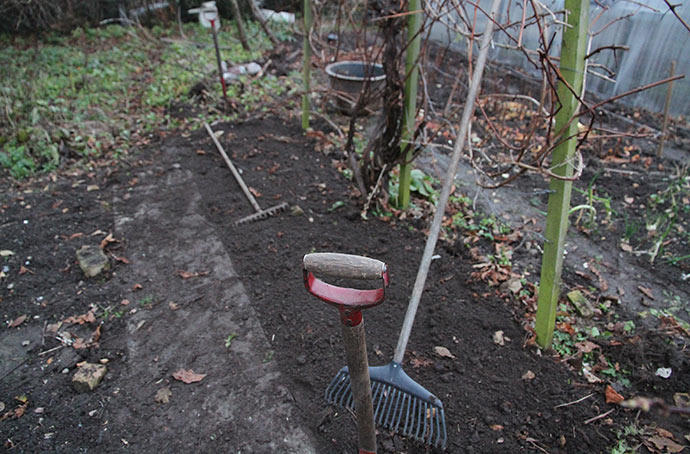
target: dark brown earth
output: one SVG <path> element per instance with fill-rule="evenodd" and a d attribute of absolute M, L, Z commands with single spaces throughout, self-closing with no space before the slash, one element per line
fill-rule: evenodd
<path fill-rule="evenodd" d="M 232 393 L 239 354 L 222 344 L 229 333 L 208 320 L 208 336 L 184 337 L 185 323 L 174 317 L 205 310 L 220 321 L 241 309 L 218 296 L 226 284 L 240 282 L 245 287 L 251 312 L 244 319 L 256 318 L 270 345 L 251 354 L 280 371 L 287 394 L 257 396 L 255 412 L 270 411 L 275 402 L 287 399 L 297 409 L 292 424 L 305 430 L 319 453 L 356 453 L 355 425 L 351 413 L 327 405 L 322 397 L 326 386 L 345 361 L 337 311 L 307 294 L 302 283 L 301 257 L 312 251 L 346 252 L 374 257 L 388 263 L 392 282 L 384 304 L 365 313 L 370 364 L 378 365 L 390 362 L 425 241 L 423 221 L 362 219 L 347 180 L 337 171 L 339 157 L 316 151 L 316 141 L 304 137 L 296 120 L 269 117 L 213 128 L 224 131 L 221 141 L 264 208 L 286 201 L 291 209 L 255 223 L 235 227 L 234 222 L 253 211 L 204 131 L 156 137 L 138 153 L 117 164 L 107 161 L 67 174 L 20 184 L 3 178 L 0 215 L 1 249 L 15 253 L 0 258 L 5 271 L 0 281 L 1 345 L 0 401 L 4 404 L 0 433 L 5 449 L 16 452 L 178 452 L 185 449 L 201 452 L 241 452 L 277 452 L 261 420 L 247 426 L 200 407 L 200 397 L 209 392 L 220 403 Z M 672 432 L 679 444 L 687 443 L 688 421 L 680 416 L 642 413 L 604 402 L 605 383 L 590 384 L 577 372 L 576 361 L 537 352 L 523 326 L 532 307 L 474 276 L 478 257 L 462 244 L 463 231 L 457 239 L 439 244 L 409 343 L 404 369 L 444 402 L 448 432 L 448 453 L 528 452 L 573 453 L 612 451 L 625 427 L 636 427 L 647 432 L 635 439 L 642 443 L 659 427 Z M 610 381 L 625 397 L 650 396 L 672 403 L 674 393 L 690 390 L 690 365 L 683 337 L 639 324 L 634 336 L 622 332 L 595 343 L 629 375 L 629 388 Z M 158 248 L 156 243 L 187 216 L 184 191 L 173 192 L 170 185 L 179 171 L 186 172 L 201 197 L 197 236 L 201 242 L 210 231 L 234 265 L 234 275 L 221 281 L 220 270 L 203 268 L 199 257 L 187 257 L 188 269 L 179 268 L 177 256 L 155 263 L 152 271 L 136 267 Z M 75 251 L 84 244 L 99 244 L 110 232 L 114 241 L 103 243 L 112 267 L 103 274 L 87 280 L 75 262 Z M 109 370 L 100 386 L 90 393 L 76 393 L 69 381 L 81 361 L 106 362 Z M 51 324 L 92 310 L 96 319 L 70 324 L 67 331 L 83 339 L 101 336 L 83 349 L 64 345 L 48 330 Z M 159 208 L 155 225 L 137 230 L 123 230 L 117 222 L 135 215 L 147 198 Z M 378 438 L 380 452 L 417 453 L 438 451 L 381 431 Z M 173 379 L 171 374 L 181 365 L 193 365 L 196 372 L 208 374 L 200 383 L 187 385 Z M 623 182 L 605 185 L 611 196 L 623 198 L 628 189 Z M 565 286 L 572 287 L 583 277 L 567 265 Z M 156 400 L 156 393 L 165 385 L 172 395 L 168 404 Z M 673 368 L 669 380 L 653 375 L 658 366 Z M 615 309 L 622 321 L 634 316 L 634 312 L 623 307 Z M 138 359 L 142 346 L 161 353 Z M 492 339 L 497 331 L 503 331 L 506 343 L 500 346 Z M 436 355 L 436 346 L 446 347 L 453 357 Z M 480 253 L 493 245 L 480 241 Z M 520 266 L 521 252 L 514 257 L 516 270 Z M 233 332 L 241 343 L 244 332 Z M 525 263 L 534 258 L 524 252 Z"/>

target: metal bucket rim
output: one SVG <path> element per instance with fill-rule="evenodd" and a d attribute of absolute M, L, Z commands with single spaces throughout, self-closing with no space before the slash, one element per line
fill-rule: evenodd
<path fill-rule="evenodd" d="M 343 61 L 334 62 L 326 66 L 325 70 L 328 76 L 338 79 L 351 81 L 362 82 L 367 80 L 372 82 L 376 82 L 384 80 L 387 76 L 384 74 L 377 76 L 369 77 L 365 77 L 351 76 L 337 73 L 331 69 L 338 65 L 350 64 L 354 64 L 367 65 L 379 69 L 379 68 L 383 70 L 383 65 L 376 63 L 371 63 L 360 61 L 345 60 Z"/>

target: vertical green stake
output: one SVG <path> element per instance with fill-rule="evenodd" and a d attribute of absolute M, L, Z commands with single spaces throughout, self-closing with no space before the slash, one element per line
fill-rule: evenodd
<path fill-rule="evenodd" d="M 309 99 L 310 89 L 311 50 L 309 40 L 309 36 L 312 25 L 312 19 L 311 0 L 304 0 L 304 33 L 305 31 L 303 47 L 303 77 L 304 93 L 302 97 L 302 127 L 305 131 L 309 128 L 310 112 L 310 103 Z"/>
<path fill-rule="evenodd" d="M 408 39 L 411 40 L 407 48 L 406 57 L 406 72 L 407 78 L 405 82 L 404 95 L 403 118 L 404 123 L 401 147 L 405 149 L 409 141 L 413 140 L 416 111 L 416 101 L 419 76 L 417 62 L 420 51 L 421 37 L 419 32 L 422 18 L 421 13 L 416 13 L 408 16 Z M 404 158 L 404 162 L 400 166 L 398 203 L 401 208 L 405 209 L 409 206 L 410 196 L 411 172 L 411 162 L 414 152 L 414 147 L 410 147 Z M 408 11 L 420 11 L 420 0 L 409 0 Z"/>
<path fill-rule="evenodd" d="M 551 192 L 548 202 L 544 251 L 542 262 L 536 319 L 536 332 L 538 345 L 546 349 L 551 347 L 560 291 L 560 284 L 564 251 L 564 244 L 567 232 L 572 186 L 572 182 L 553 178 L 550 183 Z M 579 96 L 582 89 L 585 69 L 586 42 L 589 13 L 589 1 L 565 0 L 565 9 L 568 13 L 567 22 L 570 27 L 564 27 L 562 42 L 560 69 L 564 79 Z M 561 136 L 555 139 L 561 142 L 554 149 L 552 161 L 553 173 L 562 176 L 569 177 L 573 175 L 573 161 L 577 139 L 578 121 L 573 118 L 579 107 L 578 100 L 565 84 L 559 81 L 557 92 L 561 107 L 555 117 L 555 133 L 563 132 Z"/>

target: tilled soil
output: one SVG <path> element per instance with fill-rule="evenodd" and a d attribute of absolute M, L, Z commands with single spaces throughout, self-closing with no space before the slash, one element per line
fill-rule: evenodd
<path fill-rule="evenodd" d="M 364 312 L 370 365 L 387 364 L 392 357 L 426 238 L 418 222 L 363 220 L 354 201 L 349 198 L 349 182 L 334 168 L 335 157 L 315 151 L 313 140 L 303 137 L 298 122 L 266 117 L 245 123 L 213 126 L 224 132 L 220 140 L 263 209 L 287 201 L 288 210 L 250 224 L 235 226 L 234 222 L 254 212 L 204 131 L 164 138 L 116 169 L 105 165 L 70 176 L 19 186 L 3 183 L 1 249 L 14 252 L 0 259 L 6 270 L 0 282 L 2 317 L 7 326 L 27 316 L 18 326 L 2 328 L 0 399 L 5 405 L 0 430 L 5 447 L 21 452 L 113 452 L 130 448 L 142 453 L 200 446 L 202 450 L 239 451 L 242 440 L 256 436 L 251 427 L 224 425 L 222 420 L 194 421 L 192 430 L 184 427 L 194 415 L 180 413 L 168 422 L 169 435 L 157 433 L 159 422 L 147 423 L 166 404 L 155 398 L 156 387 L 148 380 L 124 383 L 132 377 L 152 375 L 169 385 L 174 397 L 193 401 L 196 397 L 170 378 L 171 369 L 131 358 L 131 343 L 137 341 L 140 312 L 168 318 L 174 303 L 193 313 L 195 301 L 180 299 L 179 287 L 170 283 L 181 278 L 170 265 L 152 281 L 140 281 L 131 262 L 156 240 L 136 230 L 105 244 L 112 268 L 96 278 L 85 279 L 73 255 L 80 245 L 103 241 L 108 232 L 116 232 L 115 219 L 138 205 L 127 203 L 129 190 L 143 184 L 163 190 L 175 164 L 191 172 L 202 199 L 201 224 L 218 236 L 248 294 L 249 302 L 270 344 L 267 351 L 255 352 L 267 362 L 277 364 L 292 403 L 298 408 L 295 423 L 313 435 L 319 453 L 356 452 L 355 420 L 349 411 L 328 406 L 322 398 L 327 385 L 345 362 L 337 310 L 305 292 L 300 259 L 308 252 L 342 252 L 370 256 L 388 263 L 392 280 L 384 304 Z M 575 453 L 610 451 L 623 427 L 632 423 L 664 427 L 682 441 L 688 422 L 679 417 L 635 412 L 604 402 L 605 383 L 590 384 L 570 365 L 525 345 L 529 333 L 522 328 L 523 308 L 483 282 L 471 279 L 474 262 L 464 245 L 447 243 L 438 245 L 403 365 L 406 373 L 443 400 L 448 436 L 447 453 L 524 452 Z M 670 402 L 674 392 L 686 391 L 690 385 L 688 357 L 662 334 L 640 329 L 637 342 L 624 345 L 617 359 L 622 367 L 639 368 L 663 357 L 672 359 L 674 374 L 666 380 L 651 374 L 624 391 L 626 396 L 652 392 Z M 87 312 L 92 308 L 98 321 L 75 324 L 78 337 L 89 338 L 99 326 L 100 338 L 84 348 L 65 346 L 48 333 L 48 325 Z M 69 382 L 78 362 L 106 362 L 110 369 L 102 384 L 91 393 L 77 394 Z M 232 376 L 232 360 L 202 339 L 182 345 L 185 358 L 203 357 L 209 371 Z M 383 431 L 379 433 L 379 452 L 402 453 L 442 452 Z M 161 346 L 173 345 L 180 332 L 157 329 L 151 342 Z M 213 306 L 218 317 L 237 310 L 232 304 Z M 177 209 L 157 213 L 160 219 L 183 216 Z M 493 340 L 496 331 L 503 331 L 503 346 Z M 218 388 L 216 398 L 222 400 L 225 392 Z M 275 452 L 266 440 L 264 452 Z M 204 431 L 210 423 L 216 432 Z M 232 379 L 222 385 L 232 389 Z"/>

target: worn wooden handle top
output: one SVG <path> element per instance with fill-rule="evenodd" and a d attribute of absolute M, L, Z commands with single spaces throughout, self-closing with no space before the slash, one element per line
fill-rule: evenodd
<path fill-rule="evenodd" d="M 306 271 L 310 271 L 316 274 L 322 274 L 334 277 L 367 280 L 381 279 L 386 271 L 386 267 L 385 263 L 375 259 L 355 255 L 336 253 L 312 253 L 304 256 L 303 261 L 303 266 Z"/>

